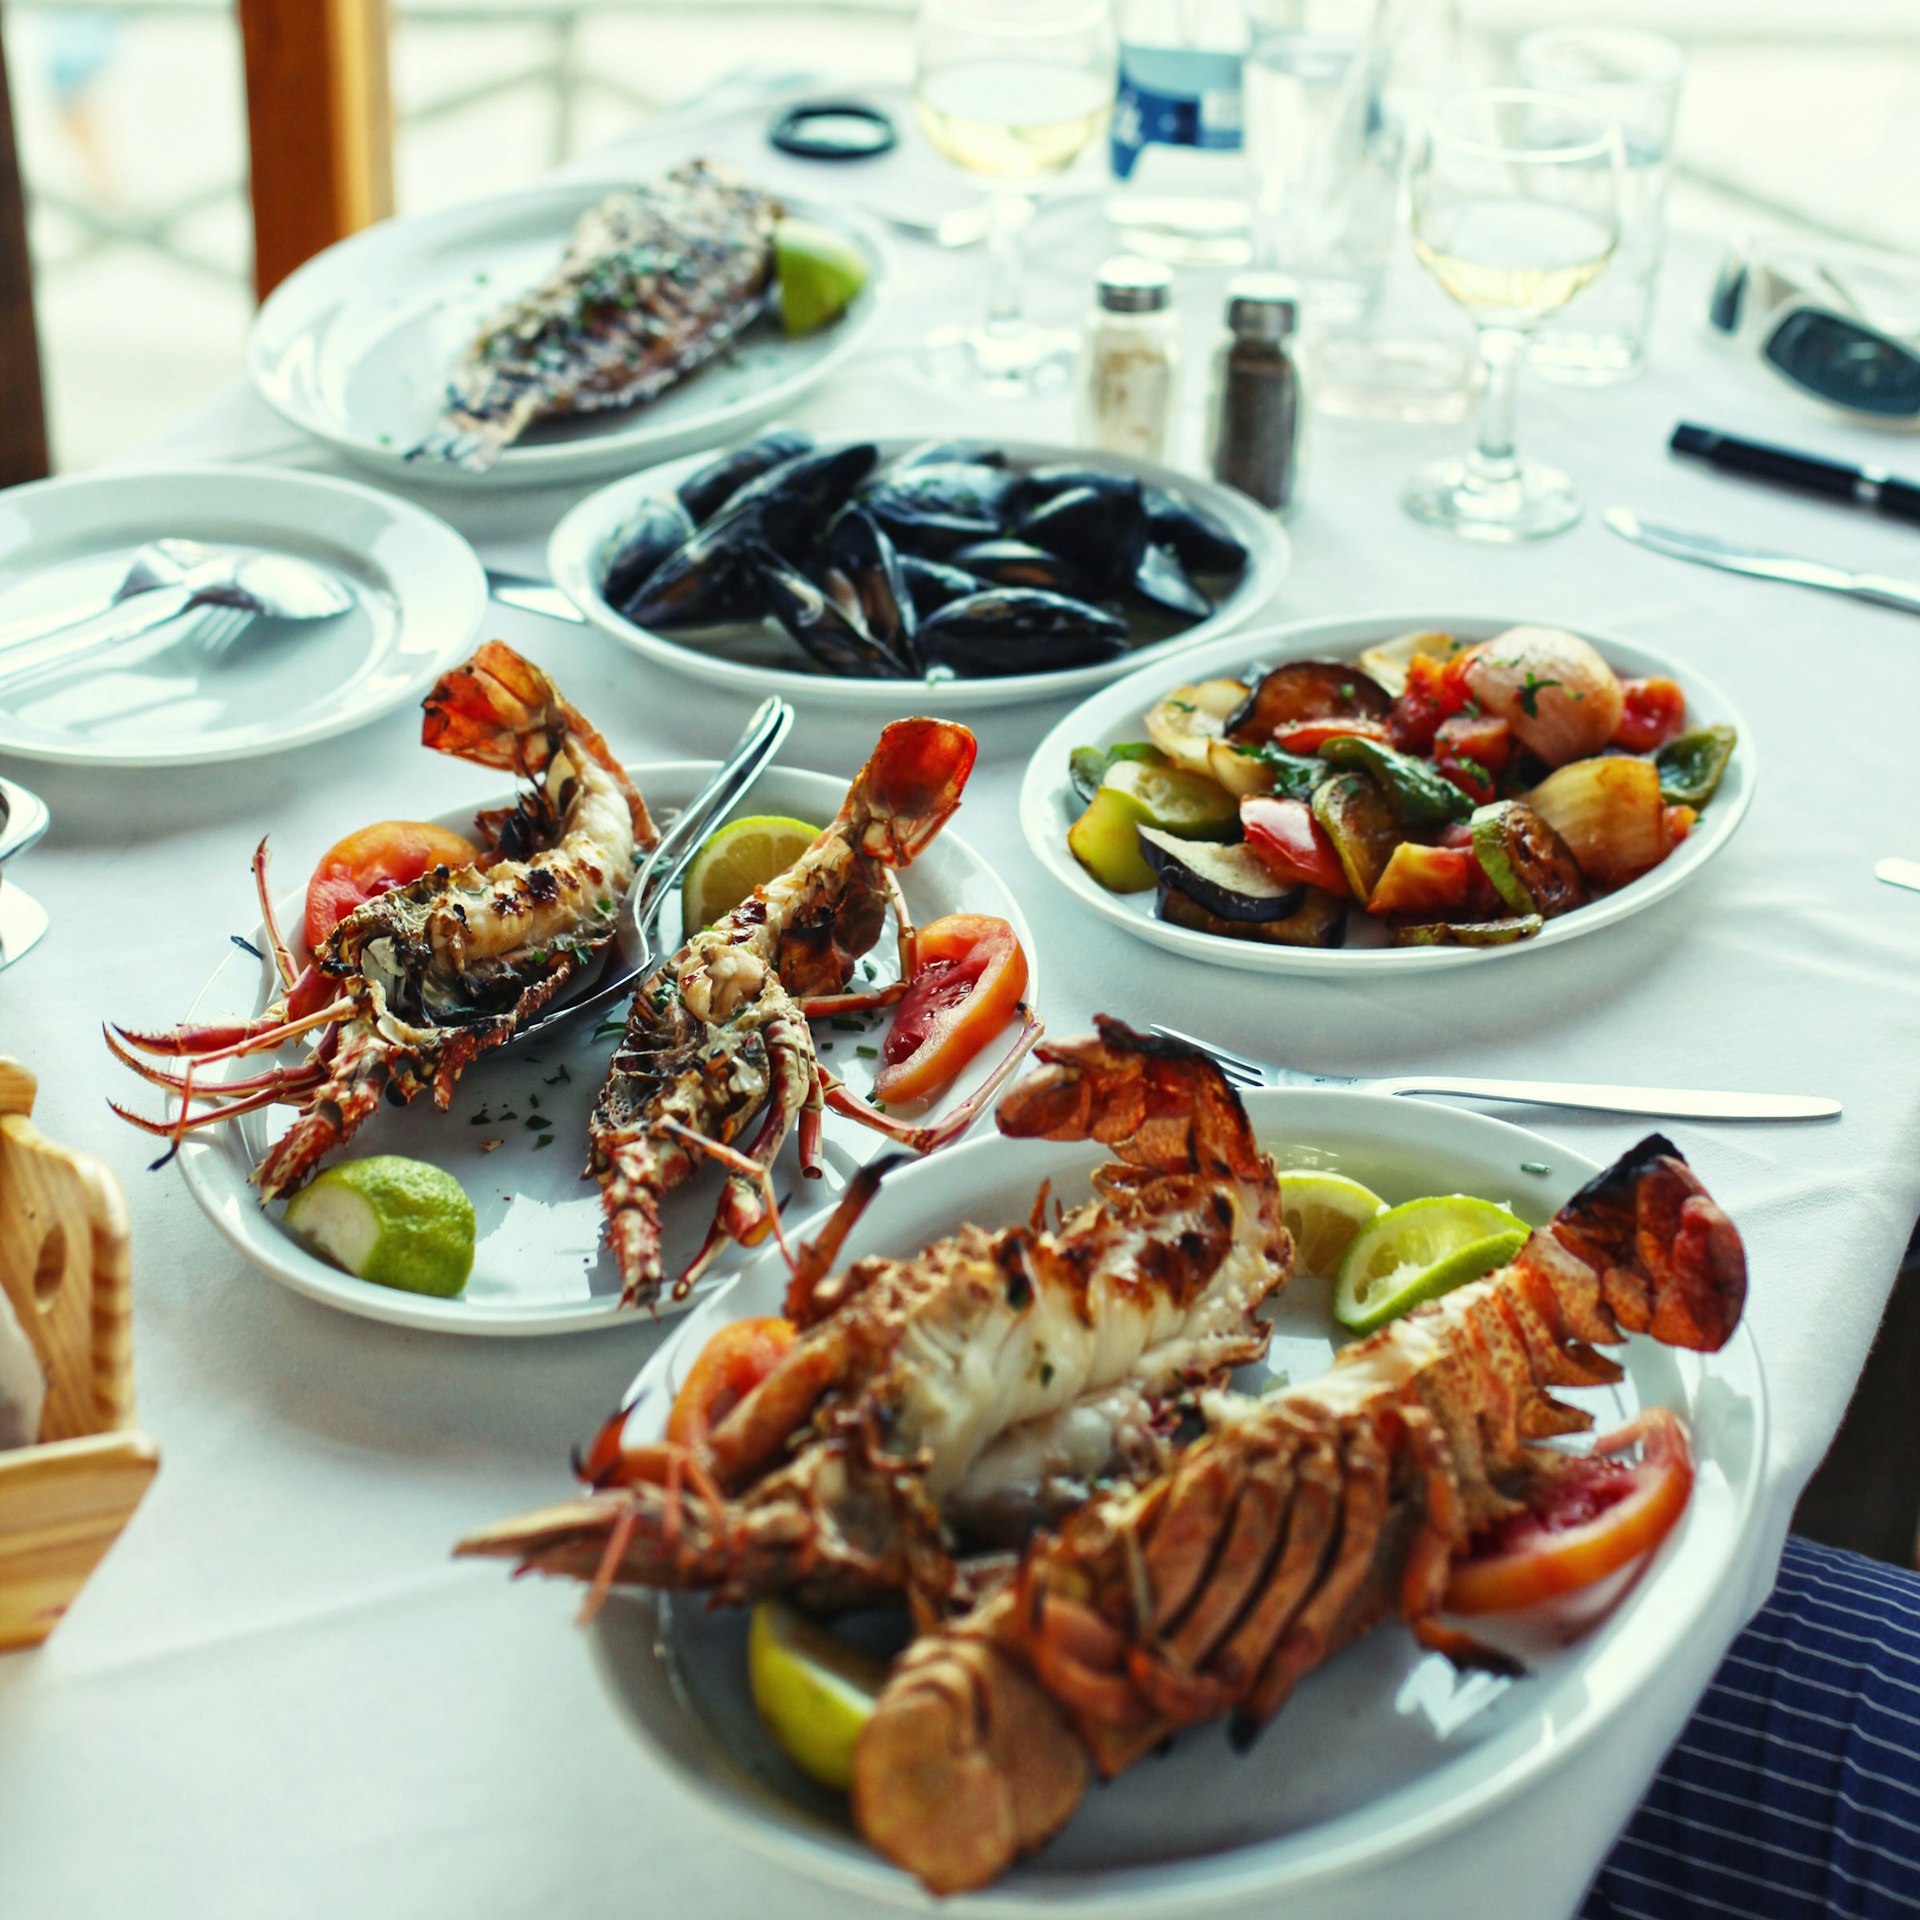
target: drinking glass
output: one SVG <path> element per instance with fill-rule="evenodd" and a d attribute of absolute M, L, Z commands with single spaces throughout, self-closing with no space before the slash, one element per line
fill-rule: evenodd
<path fill-rule="evenodd" d="M 936 374 L 952 368 L 990 392 L 1020 394 L 1064 379 L 1074 344 L 1072 333 L 1039 329 L 1024 317 L 1022 290 L 1022 241 L 1036 194 L 1047 179 L 1064 171 L 1107 127 L 1115 85 L 1116 51 L 1108 0 L 922 0 L 916 24 L 916 111 L 928 139 L 948 160 L 989 183 L 991 266 L 989 305 L 983 322 L 939 330 L 930 341 Z"/>
<path fill-rule="evenodd" d="M 1414 251 L 1439 285 L 1475 322 L 1486 374 L 1474 446 L 1466 455 L 1420 471 L 1403 492 L 1403 505 L 1417 519 L 1473 539 L 1513 541 L 1549 535 L 1575 523 L 1583 507 L 1566 475 L 1519 458 L 1515 446 L 1515 389 L 1530 330 L 1603 272 L 1617 243 L 1622 159 L 1621 133 L 1607 117 L 1565 96 L 1502 87 L 1455 94 L 1437 105 L 1421 138 L 1408 181 Z"/>
<path fill-rule="evenodd" d="M 1613 262 L 1601 281 L 1575 298 L 1553 321 L 1537 330 L 1530 344 L 1529 361 L 1550 378 L 1573 384 L 1602 385 L 1631 378 L 1642 365 L 1661 257 L 1674 131 L 1685 68 L 1683 49 L 1659 34 L 1626 29 L 1552 28 L 1529 35 L 1518 47 L 1517 64 L 1524 85 L 1573 96 L 1618 124 L 1624 143 L 1620 236 Z"/>

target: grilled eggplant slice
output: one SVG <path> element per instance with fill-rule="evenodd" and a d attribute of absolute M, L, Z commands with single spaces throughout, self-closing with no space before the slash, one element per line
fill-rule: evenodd
<path fill-rule="evenodd" d="M 1210 911 L 1190 895 L 1163 879 L 1156 900 L 1156 915 L 1167 923 L 1218 936 L 1284 946 L 1336 948 L 1344 944 L 1348 903 L 1339 896 L 1318 888 L 1304 888 L 1302 905 L 1288 919 L 1254 922 L 1229 920 Z"/>
<path fill-rule="evenodd" d="M 1354 663 L 1294 661 L 1267 670 L 1255 681 L 1241 705 L 1225 719 L 1225 736 L 1231 740 L 1261 743 L 1271 740 L 1277 728 L 1299 721 L 1336 718 L 1385 719 L 1394 704 L 1385 691 Z"/>
<path fill-rule="evenodd" d="M 1477 809 L 1471 820 L 1473 853 L 1503 902 L 1519 916 L 1553 917 L 1586 904 L 1590 896 L 1584 875 L 1567 842 L 1531 807 L 1520 801 L 1500 801 Z"/>
<path fill-rule="evenodd" d="M 1139 830 L 1140 850 L 1163 884 L 1187 895 L 1216 917 L 1235 923 L 1269 922 L 1291 918 L 1303 904 L 1307 888 L 1278 880 L 1244 842 L 1225 846 L 1183 839 L 1145 826 Z"/>

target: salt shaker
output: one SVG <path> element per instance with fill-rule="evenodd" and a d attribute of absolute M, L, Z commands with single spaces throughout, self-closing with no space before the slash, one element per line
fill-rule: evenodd
<path fill-rule="evenodd" d="M 1154 460 L 1164 460 L 1174 417 L 1180 353 L 1178 320 L 1172 306 L 1172 274 L 1159 262 L 1123 255 L 1107 260 L 1097 272 L 1095 305 L 1086 322 L 1077 375 L 1077 439 L 1084 446 Z"/>
<path fill-rule="evenodd" d="M 1298 501 L 1304 404 L 1298 367 L 1287 346 L 1298 325 L 1298 304 L 1293 281 L 1277 274 L 1250 274 L 1236 278 L 1228 287 L 1227 334 L 1215 356 L 1208 419 L 1209 458 L 1213 475 L 1285 517 Z"/>

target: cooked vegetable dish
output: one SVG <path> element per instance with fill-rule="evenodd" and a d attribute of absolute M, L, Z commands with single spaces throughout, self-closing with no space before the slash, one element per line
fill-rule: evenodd
<path fill-rule="evenodd" d="M 1324 948 L 1345 944 L 1355 908 L 1373 917 L 1393 945 L 1508 945 L 1653 869 L 1686 837 L 1717 788 L 1736 744 L 1732 727 L 1696 725 L 1678 684 L 1663 677 L 1622 680 L 1586 640 L 1556 628 L 1518 627 L 1478 644 L 1439 631 L 1405 634 L 1346 662 L 1299 660 L 1249 674 L 1174 687 L 1145 715 L 1146 740 L 1073 751 L 1069 771 L 1080 812 L 1066 836 L 1073 855 L 1095 880 L 1115 893 L 1154 890 L 1160 919 L 1225 938 Z"/>

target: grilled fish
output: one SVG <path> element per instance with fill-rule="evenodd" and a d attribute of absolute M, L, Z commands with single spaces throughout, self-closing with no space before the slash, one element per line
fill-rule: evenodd
<path fill-rule="evenodd" d="M 472 472 L 483 472 L 535 422 L 647 402 L 725 350 L 764 309 L 773 276 L 773 229 L 783 211 L 779 202 L 723 167 L 696 159 L 651 183 L 616 191 L 581 217 L 559 266 L 488 320 L 449 380 L 447 409 L 441 425 L 407 456 L 448 461 Z"/>

